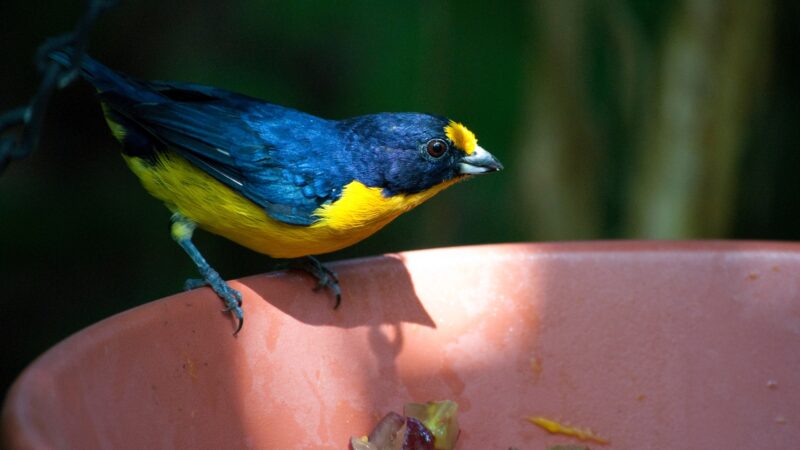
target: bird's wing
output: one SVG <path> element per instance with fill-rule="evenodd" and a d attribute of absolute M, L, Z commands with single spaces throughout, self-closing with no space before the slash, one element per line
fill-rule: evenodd
<path fill-rule="evenodd" d="M 104 91 L 101 96 L 110 107 L 201 169 L 229 187 L 262 207 L 271 218 L 292 224 L 310 226 L 316 219 L 312 213 L 323 204 L 336 199 L 342 186 L 336 180 L 338 173 L 319 159 L 325 152 L 309 151 L 304 135 L 315 127 L 324 126 L 325 121 L 290 109 L 264 103 L 219 89 L 190 84 L 156 82 L 141 84 L 163 95 L 163 101 L 132 102 L 127 98 L 120 98 L 112 91 Z"/>

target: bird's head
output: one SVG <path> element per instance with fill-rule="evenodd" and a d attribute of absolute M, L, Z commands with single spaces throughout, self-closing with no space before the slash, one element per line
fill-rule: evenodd
<path fill-rule="evenodd" d="M 351 148 L 357 177 L 369 186 L 382 186 L 386 195 L 418 193 L 445 182 L 469 176 L 499 171 L 504 167 L 493 155 L 479 146 L 475 134 L 461 124 L 442 117 L 416 113 L 383 113 L 350 119 L 342 122 L 348 144 Z"/>

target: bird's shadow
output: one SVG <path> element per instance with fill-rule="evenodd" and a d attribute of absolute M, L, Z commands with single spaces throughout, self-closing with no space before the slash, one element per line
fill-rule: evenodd
<path fill-rule="evenodd" d="M 265 334 L 266 348 L 275 348 L 282 335 L 282 325 L 294 320 L 308 327 L 302 339 L 304 343 L 325 341 L 325 346 L 333 346 L 337 358 L 363 368 L 365 377 L 353 388 L 353 395 L 362 394 L 373 412 L 387 408 L 382 402 L 387 398 L 380 386 L 401 386 L 403 382 L 398 359 L 406 344 L 405 332 L 408 325 L 436 328 L 436 324 L 416 293 L 413 280 L 405 264 L 403 255 L 385 255 L 377 257 L 341 261 L 327 266 L 337 273 L 342 291 L 342 301 L 338 308 L 334 310 L 335 296 L 330 290 L 313 290 L 317 280 L 306 273 L 299 271 L 284 271 L 249 277 L 238 281 L 267 303 L 267 315 L 273 318 L 259 325 L 257 333 Z M 246 304 L 258 299 L 244 291 Z M 312 364 L 305 376 L 310 377 L 318 365 Z M 335 365 L 330 363 L 321 365 L 331 370 Z M 253 332 L 245 326 L 244 333 Z M 304 347 L 298 341 L 292 344 Z M 311 382 L 309 389 L 314 390 Z"/>
<path fill-rule="evenodd" d="M 435 328 L 435 323 L 424 307 L 415 291 L 413 281 L 404 263 L 403 255 L 384 255 L 375 257 L 347 260 L 325 265 L 338 275 L 342 296 L 341 305 L 335 309 L 335 296 L 329 288 L 315 289 L 316 280 L 307 273 L 297 270 L 279 271 L 245 278 L 239 281 L 249 288 L 262 299 L 285 314 L 308 325 L 323 325 L 345 328 L 391 324 L 410 323 Z"/>

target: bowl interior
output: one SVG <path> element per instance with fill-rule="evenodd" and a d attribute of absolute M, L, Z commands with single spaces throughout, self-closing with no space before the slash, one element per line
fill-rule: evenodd
<path fill-rule="evenodd" d="M 346 448 L 349 437 L 367 434 L 381 416 L 411 401 L 450 399 L 459 403 L 461 432 L 458 448 L 534 449 L 577 442 L 575 437 L 552 435 L 524 420 L 529 416 L 542 416 L 610 440 L 612 448 L 789 448 L 800 440 L 800 246 L 787 244 L 713 243 L 605 243 L 483 246 L 422 251 L 335 263 L 343 291 L 343 304 L 335 311 L 328 292 L 312 292 L 313 280 L 300 272 L 259 275 L 231 282 L 244 296 L 246 323 L 238 337 L 231 336 L 235 323 L 220 312 L 221 303 L 209 289 L 200 289 L 156 301 L 107 319 L 63 341 L 31 365 L 12 388 L 5 406 L 3 424 L 8 447 L 135 448 Z"/>

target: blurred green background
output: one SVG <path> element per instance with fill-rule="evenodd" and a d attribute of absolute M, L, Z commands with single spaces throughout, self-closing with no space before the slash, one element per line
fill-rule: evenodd
<path fill-rule="evenodd" d="M 323 259 L 328 260 L 431 247 L 495 242 L 635 238 L 733 238 L 797 240 L 800 235 L 800 97 L 798 65 L 800 2 L 785 0 L 744 1 L 548 0 L 520 2 L 444 1 L 373 2 L 144 0 L 122 2 L 99 20 L 92 34 L 90 53 L 112 67 L 143 78 L 193 81 L 221 86 L 333 119 L 381 111 L 429 111 L 462 121 L 476 132 L 482 145 L 504 161 L 507 171 L 460 184 L 401 218 L 367 241 Z M 192 263 L 169 238 L 167 210 L 144 192 L 123 163 L 87 84 L 77 83 L 52 98 L 40 147 L 31 158 L 13 164 L 0 178 L 0 327 L 3 331 L 1 393 L 27 363 L 62 338 L 113 313 L 180 291 L 184 279 L 196 275 Z M 44 38 L 71 30 L 84 8 L 83 0 L 7 0 L 0 5 L 0 39 L 4 66 L 0 74 L 0 110 L 26 103 L 39 82 L 31 59 Z M 201 231 L 196 241 L 211 263 L 228 279 L 269 270 L 268 259 Z"/>

